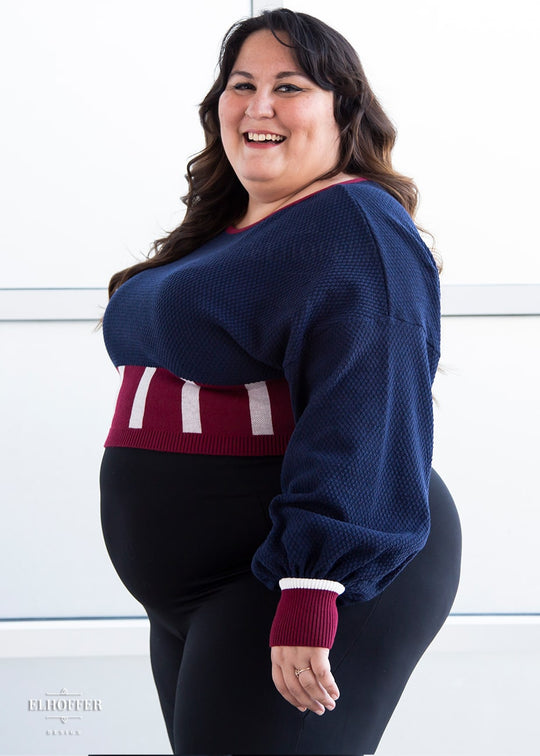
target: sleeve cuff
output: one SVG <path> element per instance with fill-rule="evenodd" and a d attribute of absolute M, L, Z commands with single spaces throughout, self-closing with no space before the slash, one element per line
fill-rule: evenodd
<path fill-rule="evenodd" d="M 339 583 L 332 581 L 302 578 L 285 578 L 279 581 L 282 591 L 270 633 L 270 646 L 303 646 L 331 648 L 335 638 L 338 622 L 336 599 L 346 589 Z"/>

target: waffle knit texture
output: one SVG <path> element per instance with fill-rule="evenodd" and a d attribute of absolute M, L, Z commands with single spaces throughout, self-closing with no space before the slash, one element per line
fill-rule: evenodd
<path fill-rule="evenodd" d="M 383 590 L 424 545 L 429 532 L 428 490 L 433 442 L 432 385 L 439 357 L 440 329 L 439 277 L 432 257 L 404 208 L 374 181 L 337 184 L 286 207 L 236 234 L 226 231 L 177 262 L 138 273 L 119 288 L 106 309 L 103 332 L 113 364 L 151 373 L 189 387 L 185 418 L 176 429 L 159 425 L 159 403 L 151 405 L 155 425 L 142 441 L 127 431 L 143 430 L 145 407 L 138 406 L 140 428 L 129 429 L 125 406 L 107 445 L 228 454 L 284 453 L 280 492 L 269 504 L 273 527 L 252 558 L 252 573 L 271 590 L 282 584 L 282 594 L 271 631 L 271 645 L 333 646 L 339 605 L 369 600 Z M 201 394 L 207 388 L 222 395 L 213 406 L 214 416 L 236 416 L 225 400 L 243 387 L 283 387 L 286 380 L 288 399 L 281 390 L 273 405 L 263 397 L 267 414 L 281 419 L 279 444 L 262 442 L 259 436 L 272 435 L 274 428 L 257 413 L 247 431 L 215 420 L 208 425 L 209 442 L 200 441 L 206 427 L 193 425 L 193 408 L 204 416 Z M 167 417 L 170 406 L 164 399 L 161 414 Z M 133 396 L 129 416 L 136 411 Z"/>

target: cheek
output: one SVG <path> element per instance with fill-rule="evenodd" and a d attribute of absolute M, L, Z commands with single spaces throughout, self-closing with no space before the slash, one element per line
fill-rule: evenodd
<path fill-rule="evenodd" d="M 332 118 L 328 118 L 327 122 L 320 129 L 320 141 L 324 143 L 327 147 L 327 149 L 334 149 L 339 143 L 339 128 L 332 115 Z"/>
<path fill-rule="evenodd" d="M 321 110 L 319 118 L 320 127 L 325 136 L 328 141 L 334 141 L 339 135 L 339 128 L 334 116 L 333 108 L 326 107 Z"/>
<path fill-rule="evenodd" d="M 223 95 L 219 98 L 218 107 L 218 118 L 220 129 L 222 132 L 225 121 L 226 112 L 226 108 L 223 101 Z"/>
<path fill-rule="evenodd" d="M 242 104 L 237 101 L 237 98 L 231 99 L 230 95 L 226 92 L 220 96 L 218 107 L 218 116 L 221 129 L 237 128 L 240 119 L 243 113 Z"/>
<path fill-rule="evenodd" d="M 328 146 L 334 144 L 336 140 L 339 140 L 339 128 L 335 120 L 333 109 L 333 101 L 319 101 L 307 103 L 306 107 L 296 113 L 298 127 L 310 141 L 315 141 L 319 144 Z"/>
<path fill-rule="evenodd" d="M 220 126 L 220 130 L 222 134 L 226 134 L 228 129 L 230 128 L 231 120 L 231 109 L 226 96 L 222 95 L 219 101 L 218 108 L 218 117 Z"/>

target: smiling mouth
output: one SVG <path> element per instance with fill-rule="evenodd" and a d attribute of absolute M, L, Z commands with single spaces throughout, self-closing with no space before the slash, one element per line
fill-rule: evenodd
<path fill-rule="evenodd" d="M 244 132 L 244 138 L 249 142 L 255 142 L 259 143 L 264 142 L 270 142 L 277 143 L 285 141 L 286 137 L 276 134 L 268 133 Z"/>

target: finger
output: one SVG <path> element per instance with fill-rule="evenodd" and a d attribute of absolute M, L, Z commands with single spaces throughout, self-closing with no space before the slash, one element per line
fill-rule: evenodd
<path fill-rule="evenodd" d="M 301 711 L 305 711 L 306 707 L 291 694 L 285 682 L 281 668 L 274 663 L 272 666 L 272 678 L 275 686 L 279 693 L 290 703 Z"/>
<path fill-rule="evenodd" d="M 335 702 L 325 688 L 318 680 L 315 672 L 312 667 L 311 669 L 301 673 L 298 678 L 299 683 L 310 698 L 324 708 L 332 711 L 335 707 Z"/>
<path fill-rule="evenodd" d="M 315 682 L 313 674 L 310 670 L 305 671 L 297 678 L 293 668 L 282 670 L 284 682 L 287 687 L 290 694 L 304 706 L 308 709 L 319 715 L 324 714 L 325 710 L 324 706 L 315 698 L 311 695 L 311 691 L 317 691 L 320 698 L 323 693 Z M 300 677 L 309 676 L 311 680 L 310 690 L 300 682 Z M 309 666 L 305 663 L 301 668 Z"/>
<path fill-rule="evenodd" d="M 327 656 L 321 659 L 314 655 L 314 657 L 311 662 L 311 669 L 318 683 L 326 693 L 331 700 L 334 701 L 338 699 L 340 694 L 339 689 L 332 674 L 329 662 Z"/>

